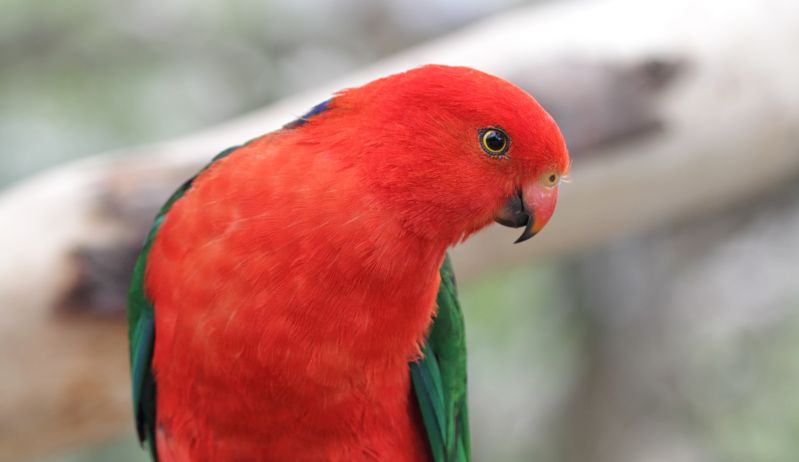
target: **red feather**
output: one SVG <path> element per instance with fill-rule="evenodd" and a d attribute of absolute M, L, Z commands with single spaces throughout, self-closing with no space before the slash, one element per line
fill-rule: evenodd
<path fill-rule="evenodd" d="M 200 174 L 184 197 L 172 206 L 153 243 L 146 274 L 146 292 L 155 305 L 156 337 L 153 364 L 157 386 L 158 452 L 162 461 L 362 461 L 424 461 L 430 457 L 409 380 L 408 363 L 416 357 L 433 315 L 439 268 L 447 247 L 491 222 L 493 214 L 516 188 L 551 170 L 563 173 L 569 167 L 563 141 L 553 121 L 528 94 L 506 82 L 471 69 L 428 66 L 341 93 L 307 123 L 264 136 L 241 147 Z M 479 148 L 476 131 L 487 126 L 502 127 L 513 139 L 507 159 L 492 159 Z"/>

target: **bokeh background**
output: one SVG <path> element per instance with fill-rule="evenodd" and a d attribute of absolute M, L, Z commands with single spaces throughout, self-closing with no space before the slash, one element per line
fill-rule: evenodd
<path fill-rule="evenodd" d="M 0 132 L 5 146 L 0 184 L 5 185 L 45 167 L 112 148 L 160 140 L 205 127 L 262 106 L 285 96 L 324 82 L 373 61 L 521 2 L 502 0 L 489 5 L 482 2 L 449 0 L 372 2 L 348 0 L 316 0 L 301 2 L 265 2 L 205 0 L 160 2 L 147 0 L 134 2 L 87 0 L 54 3 L 4 0 L 0 4 L 1 89 Z"/>
<path fill-rule="evenodd" d="M 129 409 L 123 295 L 132 260 L 155 208 L 184 177 L 221 149 L 279 126 L 340 87 L 429 61 L 469 64 L 497 73 L 534 93 L 561 124 L 574 158 L 572 178 L 550 228 L 521 249 L 506 231 L 490 230 L 454 251 L 469 340 L 473 450 L 477 461 L 657 462 L 787 462 L 799 460 L 799 206 L 799 10 L 790 0 L 596 1 L 315 0 L 288 2 L 229 0 L 156 1 L 82 0 L 55 2 L 0 0 L 0 389 L 0 461 L 70 462 L 147 460 L 136 443 Z"/>

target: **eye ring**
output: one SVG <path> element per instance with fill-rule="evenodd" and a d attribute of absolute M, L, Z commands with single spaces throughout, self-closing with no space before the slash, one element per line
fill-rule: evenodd
<path fill-rule="evenodd" d="M 559 174 L 555 172 L 549 172 L 551 173 L 545 175 L 543 179 L 544 182 L 547 187 L 552 187 L 557 186 L 560 182 L 561 178 Z"/>
<path fill-rule="evenodd" d="M 510 145 L 510 137 L 502 130 L 498 128 L 493 127 L 489 128 L 483 128 L 478 131 L 478 138 L 481 148 L 491 157 L 504 157 L 508 150 Z"/>

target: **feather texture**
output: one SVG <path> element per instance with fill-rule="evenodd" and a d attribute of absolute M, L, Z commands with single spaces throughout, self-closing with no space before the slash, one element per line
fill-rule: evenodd
<path fill-rule="evenodd" d="M 130 294 L 129 329 L 134 408 L 139 436 L 160 462 L 277 460 L 314 461 L 467 462 L 470 456 L 463 321 L 446 249 L 489 224 L 510 198 L 549 187 L 539 181 L 569 168 L 565 145 L 554 122 L 527 93 L 499 79 L 468 68 L 428 66 L 343 91 L 277 131 L 225 151 L 173 195 L 158 214 L 137 263 Z M 502 159 L 486 155 L 476 135 L 486 127 L 501 127 L 511 141 Z"/>
<path fill-rule="evenodd" d="M 161 208 L 152 225 L 136 263 L 129 291 L 127 316 L 128 320 L 133 409 L 139 441 L 143 444 L 147 444 L 153 460 L 158 461 L 155 443 L 156 411 L 156 384 L 152 369 L 152 359 L 155 335 L 154 306 L 145 293 L 145 275 L 149 253 L 156 235 L 172 205 L 190 189 L 195 176 L 181 185 Z M 235 150 L 238 146 L 221 151 L 200 173 L 216 161 L 225 157 Z"/>
<path fill-rule="evenodd" d="M 468 462 L 470 453 L 469 423 L 466 396 L 466 359 L 465 338 L 462 315 L 458 300 L 454 274 L 448 257 L 439 269 L 441 280 L 437 297 L 437 314 L 427 340 L 422 348 L 423 357 L 409 364 L 413 387 L 434 462 Z M 169 210 L 190 189 L 195 176 L 180 187 L 170 198 L 159 212 L 146 239 L 135 269 L 130 291 L 128 313 L 133 405 L 139 441 L 148 447 L 153 461 L 158 461 L 155 438 L 156 424 L 156 383 L 151 366 L 155 336 L 154 306 L 147 296 L 144 285 L 147 258 L 154 239 Z M 232 153 L 238 146 L 226 150 L 219 154 L 198 175 L 216 161 Z"/>
<path fill-rule="evenodd" d="M 440 270 L 441 281 L 437 297 L 438 310 L 433 327 L 423 350 L 423 358 L 411 364 L 412 379 L 435 462 L 465 462 L 470 460 L 470 440 L 466 386 L 466 350 L 463 317 L 458 299 L 454 275 L 449 258 L 446 258 Z"/>

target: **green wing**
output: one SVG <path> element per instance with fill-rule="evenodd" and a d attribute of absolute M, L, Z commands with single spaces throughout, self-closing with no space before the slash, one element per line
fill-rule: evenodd
<path fill-rule="evenodd" d="M 155 337 L 154 307 L 146 295 L 144 287 L 145 272 L 150 249 L 157 233 L 172 205 L 183 196 L 192 186 L 195 176 L 184 183 L 169 199 L 161 209 L 156 217 L 136 263 L 128 297 L 128 327 L 133 407 L 139 439 L 142 444 L 147 443 L 153 460 L 157 460 L 155 445 L 156 384 L 151 368 L 152 357 Z M 225 157 L 238 147 L 234 147 L 226 150 L 215 157 L 202 171 L 215 162 Z"/>
<path fill-rule="evenodd" d="M 466 462 L 470 460 L 470 441 L 466 387 L 466 359 L 465 336 L 462 312 L 458 301 L 455 281 L 448 255 L 440 269 L 441 281 L 437 299 L 438 310 L 432 330 L 423 349 L 424 357 L 418 361 L 411 364 L 411 377 L 433 456 L 435 462 Z"/>

